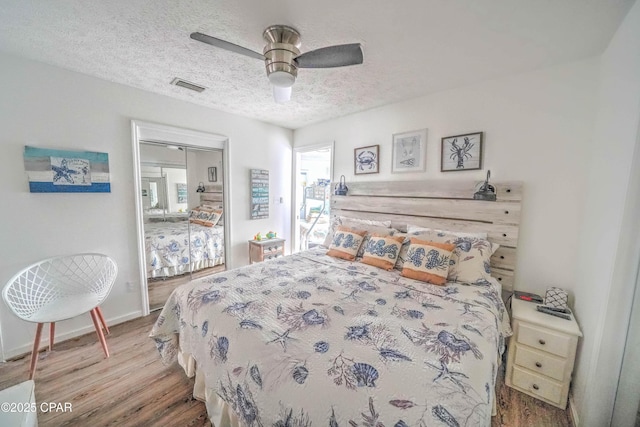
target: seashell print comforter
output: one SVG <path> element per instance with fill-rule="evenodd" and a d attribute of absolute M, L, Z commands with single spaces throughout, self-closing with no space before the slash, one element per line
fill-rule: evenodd
<path fill-rule="evenodd" d="M 190 271 L 190 266 L 195 270 L 208 267 L 212 267 L 224 263 L 224 228 L 220 226 L 208 227 L 192 223 L 190 232 L 187 228 L 188 222 L 153 222 L 145 224 L 145 245 L 147 269 L 147 276 L 152 278 L 179 275 Z M 189 249 L 189 237 L 191 241 L 191 248 Z"/>
<path fill-rule="evenodd" d="M 439 287 L 401 277 L 398 271 L 389 272 L 357 262 L 350 262 L 326 256 L 326 249 L 316 248 L 305 252 L 229 271 L 183 285 L 175 290 L 166 304 L 151 333 L 164 362 L 174 363 L 180 351 L 193 357 L 205 376 L 205 386 L 212 390 L 234 410 L 242 425 L 253 426 L 449 426 L 471 426 L 490 425 L 493 394 L 499 358 L 504 348 L 505 337 L 511 334 L 508 317 L 500 296 L 498 283 L 486 282 L 483 286 L 452 283 Z"/>

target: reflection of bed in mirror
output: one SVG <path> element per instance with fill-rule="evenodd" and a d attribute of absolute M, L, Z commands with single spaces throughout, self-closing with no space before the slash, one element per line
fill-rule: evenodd
<path fill-rule="evenodd" d="M 166 278 L 217 266 L 225 263 L 224 248 L 224 227 L 219 225 L 209 227 L 185 221 L 176 222 L 167 221 L 163 222 L 150 222 L 145 225 L 145 247 L 147 255 L 147 278 Z M 189 251 L 189 240 L 192 244 Z"/>
<path fill-rule="evenodd" d="M 173 290 L 179 285 L 226 269 L 225 233 L 223 188 L 224 184 L 224 170 L 223 145 L 217 136 L 200 134 L 196 137 L 190 131 L 185 134 L 180 130 L 167 131 L 136 126 L 136 130 L 153 133 L 153 141 L 142 138 L 140 134 L 135 135 L 134 145 L 139 151 L 136 173 L 138 188 L 137 208 L 139 225 L 138 230 L 139 264 L 140 281 L 146 289 L 148 306 L 150 310 L 162 307 Z M 203 207 L 218 211 L 214 222 L 213 215 L 195 218 L 190 215 L 195 211 L 204 211 Z M 210 168 L 216 168 L 216 176 L 209 175 Z M 193 142 L 198 145 L 194 146 L 183 144 Z M 155 140 L 161 133 L 163 138 Z"/>

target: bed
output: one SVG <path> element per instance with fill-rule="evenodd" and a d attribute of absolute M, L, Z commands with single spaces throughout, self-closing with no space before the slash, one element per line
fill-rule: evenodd
<path fill-rule="evenodd" d="M 217 225 L 213 227 L 208 227 L 185 221 L 178 222 L 149 222 L 145 224 L 145 242 L 147 277 L 152 278 L 170 277 L 219 265 L 225 264 L 224 249 L 224 227 Z M 192 243 L 189 251 L 189 239 Z M 190 223 L 190 230 L 186 227 Z"/>
<path fill-rule="evenodd" d="M 278 259 L 233 270 L 186 284 L 174 290 L 151 333 L 164 363 L 180 362 L 188 376 L 195 376 L 194 395 L 204 400 L 213 425 L 342 426 L 489 425 L 495 398 L 495 381 L 506 338 L 512 333 L 501 295 L 510 291 L 514 271 L 520 198 L 518 185 L 504 185 L 503 198 L 496 202 L 459 203 L 459 194 L 475 187 L 453 183 L 441 195 L 443 182 L 422 190 L 404 182 L 388 183 L 395 196 L 371 195 L 379 184 L 349 184 L 350 196 L 332 197 L 332 215 L 384 218 L 394 221 L 448 229 L 456 226 L 466 231 L 487 230 L 489 237 L 504 242 L 490 260 L 498 278 L 490 277 L 474 284 L 450 282 L 443 286 L 430 285 L 357 261 L 343 260 L 327 255 L 327 249 L 320 247 Z M 441 212 L 440 201 L 434 201 L 434 191 L 448 204 L 449 212 Z"/>

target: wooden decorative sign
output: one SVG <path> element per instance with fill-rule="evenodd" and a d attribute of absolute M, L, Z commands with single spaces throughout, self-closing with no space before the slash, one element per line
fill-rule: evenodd
<path fill-rule="evenodd" d="M 107 153 L 83 151 L 71 151 L 40 148 L 25 146 L 24 155 L 24 162 L 29 181 L 29 188 L 31 193 L 58 192 L 110 192 L 109 164 Z"/>
<path fill-rule="evenodd" d="M 260 169 L 251 169 L 250 172 L 251 198 L 251 202 L 250 206 L 251 210 L 250 215 L 250 219 L 264 219 L 269 217 L 269 171 Z"/>

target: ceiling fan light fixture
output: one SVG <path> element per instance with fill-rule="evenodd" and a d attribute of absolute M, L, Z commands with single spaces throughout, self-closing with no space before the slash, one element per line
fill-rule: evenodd
<path fill-rule="evenodd" d="M 275 102 L 279 104 L 283 104 L 289 101 L 290 101 L 292 92 L 292 87 L 281 87 L 273 85 L 273 93 Z"/>
<path fill-rule="evenodd" d="M 268 76 L 269 80 L 274 87 L 286 88 L 290 88 L 295 82 L 295 76 L 285 71 L 272 71 Z"/>

